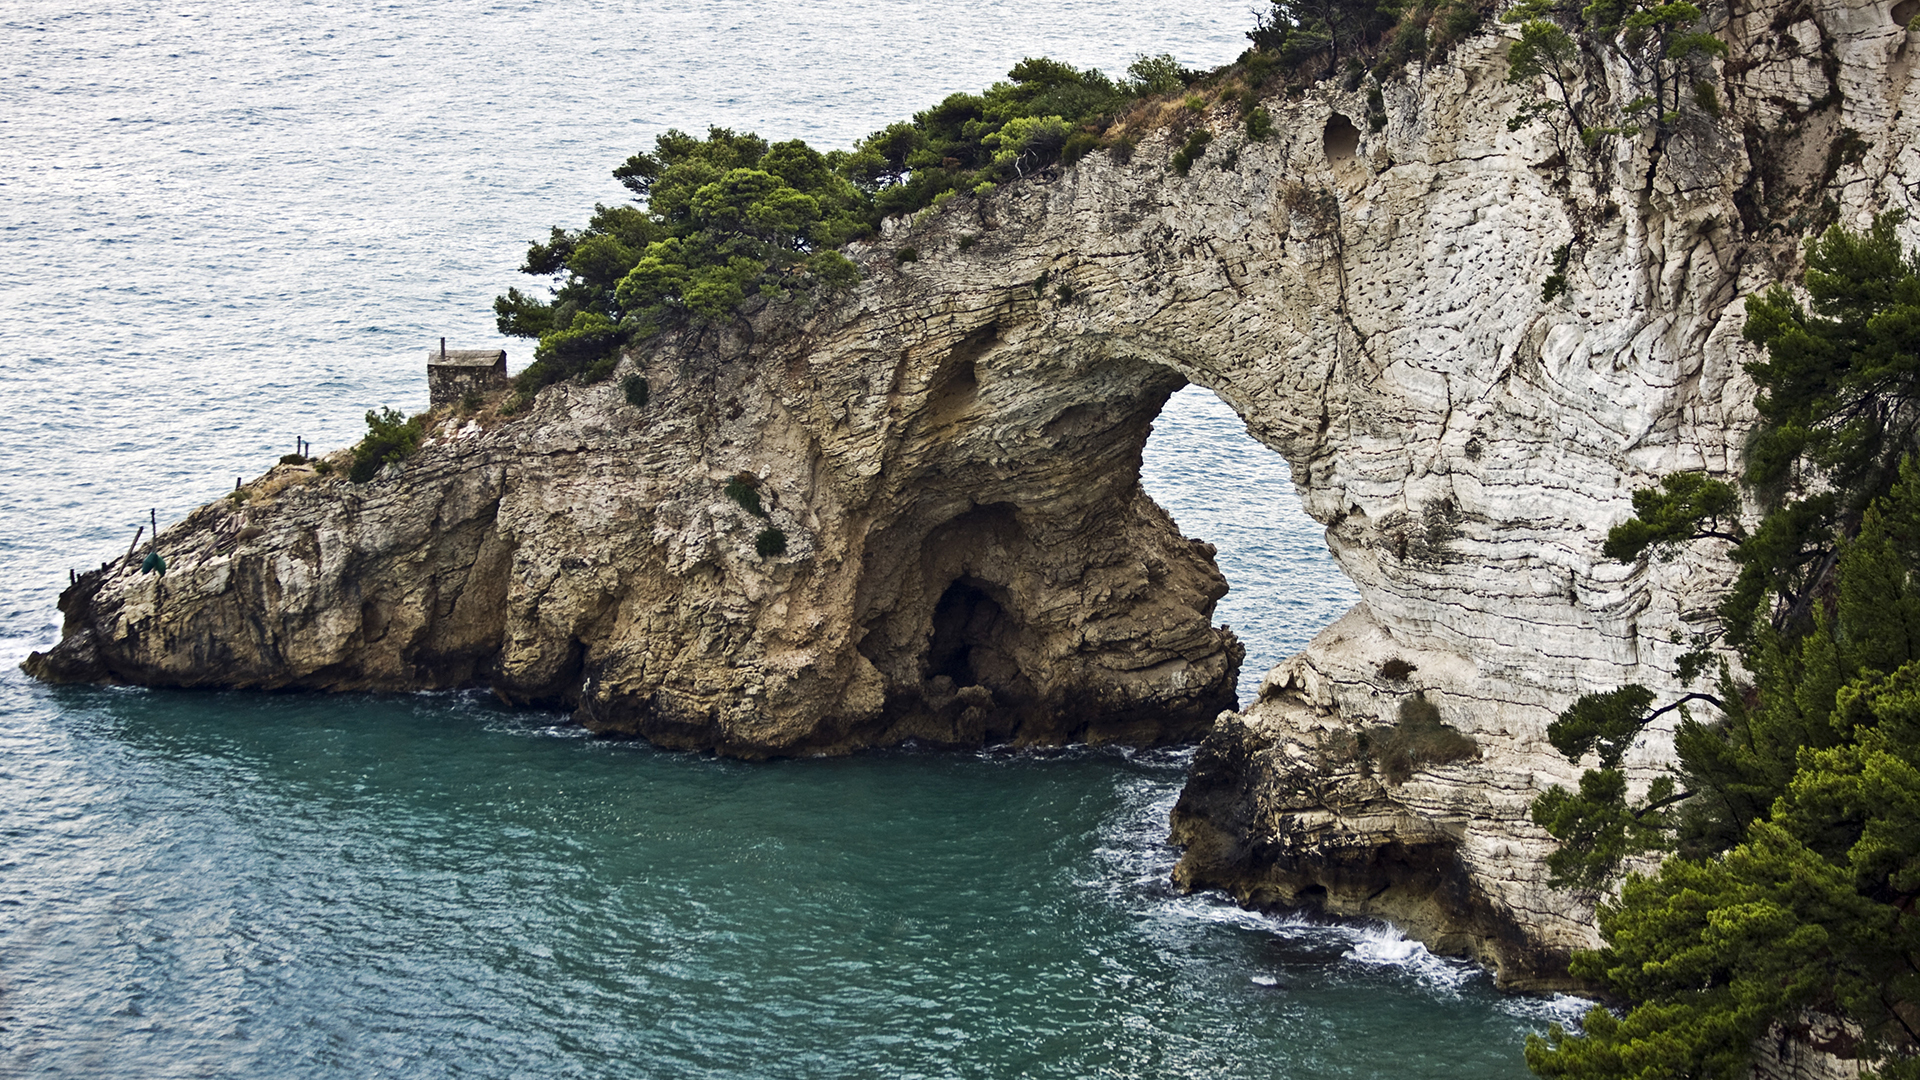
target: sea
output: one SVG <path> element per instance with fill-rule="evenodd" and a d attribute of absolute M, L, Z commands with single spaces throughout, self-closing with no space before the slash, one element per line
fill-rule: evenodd
<path fill-rule="evenodd" d="M 1167 820 L 1192 750 L 953 753 L 918 749 L 752 764 L 587 737 L 562 714 L 506 709 L 482 693 L 320 696 L 40 686 L 15 665 L 59 636 L 56 598 L 72 572 L 125 552 L 140 524 L 172 521 L 307 441 L 321 450 L 353 442 L 368 408 L 425 406 L 423 355 L 430 346 L 505 347 L 517 369 L 528 343 L 496 337 L 490 300 L 516 284 L 526 243 L 628 197 L 609 171 L 667 129 L 730 128 L 832 149 L 1041 55 L 1118 75 L 1137 56 L 1167 54 L 1196 69 L 1233 60 L 1255 18 L 1247 2 L 668 0 L 209 3 L 204 0 L 10 0 L 0 11 L 0 1076 L 116 1078 L 605 1077 L 1322 1077 L 1489 1080 L 1524 1076 L 1523 1039 L 1577 1012 L 1571 999 L 1505 995 L 1472 963 L 1433 955 L 1389 926 L 1256 913 L 1170 888 Z M 1217 611 L 1249 647 L 1241 694 L 1357 600 L 1277 457 L 1207 390 L 1187 388 L 1158 417 L 1142 480 L 1188 534 L 1214 542 L 1233 590 Z"/>

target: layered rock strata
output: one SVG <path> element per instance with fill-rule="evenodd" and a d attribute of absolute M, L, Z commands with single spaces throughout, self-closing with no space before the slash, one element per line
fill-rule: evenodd
<path fill-rule="evenodd" d="M 650 358 L 651 402 L 632 407 L 617 384 L 549 390 L 528 417 L 493 428 L 448 417 L 422 451 L 363 486 L 284 464 L 241 495 L 205 506 L 159 537 L 166 575 L 142 574 L 133 559 L 87 574 L 62 597 L 66 639 L 27 667 L 44 678 L 337 691 L 489 686 L 509 700 L 569 705 L 591 730 L 742 756 L 833 752 L 916 739 L 944 745 L 1122 740 L 1145 744 L 1196 739 L 1232 699 L 1242 649 L 1209 615 L 1226 588 L 1207 545 L 1185 539 L 1138 485 L 1139 455 L 1152 419 L 1180 378 L 1127 356 L 1049 346 L 1032 298 L 983 297 L 980 307 L 942 314 L 897 291 L 873 322 L 851 322 L 828 348 L 787 326 L 781 345 L 752 347 L 750 332 Z"/>
<path fill-rule="evenodd" d="M 1511 985 L 1554 985 L 1566 950 L 1592 942 L 1590 909 L 1545 884 L 1546 838 L 1525 816 L 1538 791 L 1576 776 L 1544 740 L 1545 725 L 1577 694 L 1636 681 L 1670 694 L 1680 639 L 1697 628 L 1726 569 L 1708 549 L 1631 567 L 1600 558 L 1606 529 L 1629 515 L 1630 492 L 1676 469 L 1731 475 L 1750 415 L 1741 298 L 1794 272 L 1804 230 L 1914 201 L 1906 22 L 1881 2 L 1723 10 L 1716 25 L 1731 54 L 1661 153 L 1646 139 L 1610 139 L 1597 158 L 1540 123 L 1508 128 L 1529 90 L 1506 83 L 1506 40 L 1490 33 L 1384 87 L 1384 123 L 1374 131 L 1364 91 L 1326 87 L 1267 104 L 1278 132 L 1253 142 L 1231 102 L 1201 114 L 1173 106 L 1126 162 L 1107 154 L 904 221 L 852 253 L 866 277 L 849 295 L 815 308 L 768 306 L 728 329 L 664 340 L 630 361 L 655 390 L 644 410 L 625 405 L 617 384 L 548 390 L 529 415 L 494 428 L 448 429 L 414 459 L 364 486 L 290 475 L 277 495 L 204 508 L 159 538 L 172 568 L 163 581 L 122 563 L 88 575 L 65 596 L 66 640 L 28 666 L 43 678 L 338 690 L 489 684 L 513 699 L 570 702 L 590 728 L 748 756 L 833 751 L 916 738 L 946 744 L 1191 737 L 1229 703 L 1238 647 L 1209 617 L 1223 585 L 1205 546 L 1186 540 L 1138 488 L 1139 451 L 1156 410 L 1183 381 L 1211 387 L 1292 465 L 1296 486 L 1363 601 L 1265 682 L 1259 701 L 1212 729 L 1175 819 L 1183 882 L 1249 900 L 1396 916 L 1437 945 L 1480 955 Z M 1478 751 L 1395 780 L 1368 768 L 1360 737 L 1419 693 Z M 1167 162 L 1200 123 L 1215 137 L 1184 177 Z M 1657 733 L 1634 758 L 1643 779 L 1670 751 Z M 765 520 L 723 494 L 736 477 L 756 490 Z M 1564 263 L 1567 291 L 1544 299 L 1542 283 Z M 784 554 L 755 552 L 767 528 L 784 535 Z"/>

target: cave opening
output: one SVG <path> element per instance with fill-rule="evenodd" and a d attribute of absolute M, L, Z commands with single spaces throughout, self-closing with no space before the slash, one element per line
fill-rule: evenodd
<path fill-rule="evenodd" d="M 1359 130 L 1346 116 L 1334 112 L 1327 122 L 1323 134 L 1323 148 L 1328 165 L 1337 169 L 1352 162 L 1357 154 L 1360 138 Z"/>
<path fill-rule="evenodd" d="M 1149 496 L 1171 514 L 1185 535 L 1214 544 L 1216 561 L 1231 589 L 1215 606 L 1214 621 L 1232 626 L 1247 652 L 1239 675 L 1239 695 L 1243 704 L 1253 700 L 1267 671 L 1301 650 L 1319 632 L 1358 603 L 1358 592 L 1328 550 L 1324 527 L 1306 514 L 1286 459 L 1250 435 L 1243 420 L 1212 391 L 1192 384 L 1171 396 L 1156 419 L 1142 454 L 1141 481 Z"/>
<path fill-rule="evenodd" d="M 930 680 L 944 676 L 957 688 L 980 684 L 980 676 L 974 661 L 975 654 L 990 647 L 995 632 L 1007 617 L 1004 609 L 973 579 L 961 578 L 949 585 L 936 603 L 929 651 L 927 676 Z"/>

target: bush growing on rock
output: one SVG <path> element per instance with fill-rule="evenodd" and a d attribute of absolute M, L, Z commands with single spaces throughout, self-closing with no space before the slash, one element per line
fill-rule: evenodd
<path fill-rule="evenodd" d="M 350 480 L 362 484 L 371 479 L 386 465 L 400 461 L 417 450 L 424 435 L 426 418 L 423 413 L 409 419 L 397 410 L 390 408 L 368 411 L 365 417 L 369 433 L 352 449 L 353 461 L 349 471 Z"/>
<path fill-rule="evenodd" d="M 1212 137 L 1210 132 L 1202 127 L 1190 133 L 1182 147 L 1171 159 L 1171 168 L 1177 175 L 1187 176 L 1193 163 L 1201 158 Z"/>
<path fill-rule="evenodd" d="M 1263 107 L 1255 106 L 1246 115 L 1246 129 L 1249 140 L 1262 141 L 1272 136 L 1274 129 L 1271 114 Z"/>
<path fill-rule="evenodd" d="M 621 383 L 623 394 L 628 404 L 638 407 L 643 407 L 648 404 L 650 396 L 650 387 L 647 379 L 637 374 L 632 374 L 625 377 Z"/>
<path fill-rule="evenodd" d="M 723 490 L 726 496 L 755 517 L 766 518 L 768 515 L 762 504 L 758 489 L 759 485 L 758 479 L 748 474 L 740 474 L 730 480 Z"/>
<path fill-rule="evenodd" d="M 1381 678 L 1393 681 L 1403 681 L 1418 669 L 1415 665 L 1400 657 L 1391 657 L 1379 666 L 1377 673 Z"/>

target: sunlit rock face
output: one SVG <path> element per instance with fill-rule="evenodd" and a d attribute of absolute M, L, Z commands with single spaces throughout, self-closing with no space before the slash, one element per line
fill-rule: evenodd
<path fill-rule="evenodd" d="M 1634 566 L 1604 561 L 1599 546 L 1638 488 L 1683 468 L 1731 475 L 1750 419 L 1742 298 L 1795 272 L 1804 228 L 1910 204 L 1909 35 L 1887 5 L 1763 6 L 1718 26 L 1728 45 L 1714 114 L 1690 98 L 1682 131 L 1656 156 L 1647 139 L 1560 145 L 1543 122 L 1508 130 L 1525 89 L 1506 84 L 1505 40 L 1487 35 L 1385 87 L 1386 123 L 1374 131 L 1362 90 L 1266 101 L 1278 133 L 1250 142 L 1237 104 L 1175 109 L 1124 163 L 1105 153 L 982 196 L 961 196 L 854 249 L 863 283 L 816 306 L 774 303 L 724 327 L 660 341 L 631 359 L 654 391 L 644 409 L 626 404 L 617 382 L 553 389 L 512 422 L 448 428 L 415 458 L 364 486 L 291 474 L 278 494 L 207 506 L 161 536 L 164 580 L 123 562 L 83 577 L 65 599 L 67 640 L 28 666 L 42 677 L 182 685 L 372 689 L 488 685 L 512 699 L 566 702 L 591 729 L 747 756 L 826 752 L 912 740 L 954 745 L 1197 738 L 1231 699 L 1239 646 L 1210 617 L 1224 586 L 1206 546 L 1186 539 L 1138 487 L 1139 450 L 1165 397 L 1188 380 L 1214 389 L 1280 455 L 1363 602 L 1267 679 L 1258 701 L 1213 728 L 1175 822 L 1187 885 L 1230 888 L 1250 901 L 1395 915 L 1436 943 L 1485 956 L 1511 984 L 1552 984 L 1567 949 L 1592 942 L 1590 909 L 1544 882 L 1545 837 L 1525 815 L 1541 788 L 1576 776 L 1543 738 L 1550 719 L 1579 693 L 1635 682 L 1672 694 L 1679 640 L 1700 626 L 1727 567 L 1712 549 Z M 1354 747 L 1417 693 L 1477 743 L 1478 755 L 1384 777 Z M 1168 163 L 1197 123 L 1215 136 L 1186 177 Z M 763 518 L 723 492 L 738 477 L 757 492 Z M 1637 753 L 1642 775 L 1670 752 L 1659 735 Z M 1542 299 L 1563 249 L 1568 290 Z M 784 536 L 784 553 L 755 550 L 769 528 Z"/>
<path fill-rule="evenodd" d="M 948 745 L 1193 741 L 1232 704 L 1241 647 L 1209 617 L 1225 586 L 1207 545 L 1186 539 L 1139 487 L 1140 452 L 1153 418 L 1181 377 L 1140 357 L 1066 335 L 1028 287 L 939 300 L 886 275 L 851 310 L 796 326 L 787 311 L 644 358 L 652 400 L 636 408 L 615 383 L 549 390 L 528 417 L 492 427 L 451 417 L 424 450 L 365 485 L 316 476 L 308 466 L 279 466 L 240 500 L 210 503 L 160 537 L 166 575 L 141 574 L 134 559 L 85 576 L 65 597 L 67 640 L 28 668 L 49 678 L 108 678 L 152 685 L 377 690 L 489 685 L 511 700 L 568 704 L 591 730 L 744 756 L 833 752 L 912 740 Z"/>

